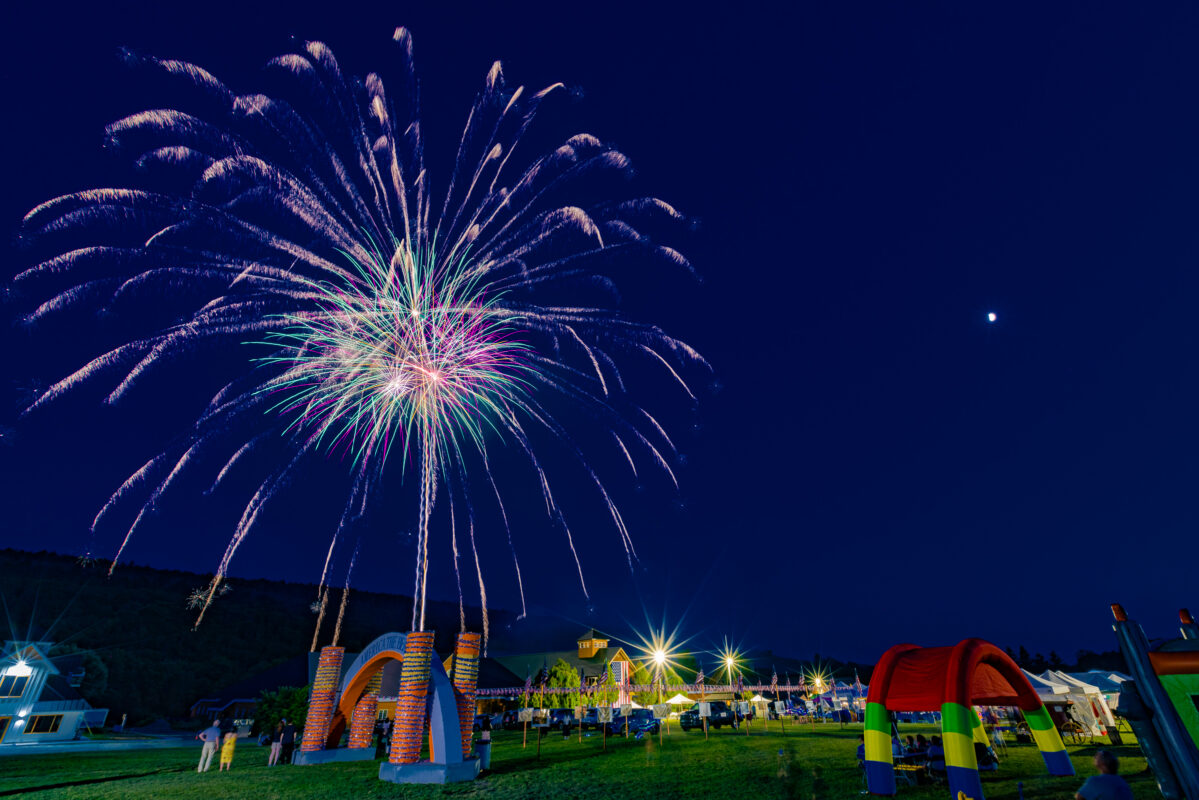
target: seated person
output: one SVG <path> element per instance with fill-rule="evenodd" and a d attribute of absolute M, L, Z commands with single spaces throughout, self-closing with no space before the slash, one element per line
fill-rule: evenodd
<path fill-rule="evenodd" d="M 1099 774 L 1088 778 L 1075 795 L 1076 800 L 1132 800 L 1133 795 L 1129 786 L 1118 774 L 1118 758 L 1107 750 L 1101 750 L 1095 753 L 1093 762 Z"/>
<path fill-rule="evenodd" d="M 933 735 L 928 749 L 926 753 L 928 767 L 931 772 L 938 772 L 942 773 L 946 772 L 945 756 L 941 737 L 938 735 Z"/>
<path fill-rule="evenodd" d="M 904 740 L 904 748 L 907 753 L 911 753 L 915 752 L 916 748 L 915 740 L 913 736 L 909 735 Z"/>
<path fill-rule="evenodd" d="M 982 743 L 975 741 L 974 747 L 978 771 L 996 771 L 998 768 L 998 760 L 989 747 Z"/>
<path fill-rule="evenodd" d="M 857 747 L 857 758 L 860 763 L 864 762 L 865 758 L 865 745 L 864 734 L 858 736 L 859 743 Z"/>
<path fill-rule="evenodd" d="M 929 747 L 929 743 L 926 737 L 922 734 L 918 734 L 915 738 L 914 752 L 921 754 L 925 754 Z"/>
<path fill-rule="evenodd" d="M 901 757 L 905 755 L 905 753 L 900 737 L 896 736 L 892 738 L 892 753 L 893 757 Z"/>

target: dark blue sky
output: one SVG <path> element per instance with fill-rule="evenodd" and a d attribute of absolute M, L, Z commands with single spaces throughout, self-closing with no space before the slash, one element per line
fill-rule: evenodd
<path fill-rule="evenodd" d="M 431 158 L 453 147 L 469 104 L 493 58 L 503 60 L 509 81 L 538 87 L 561 79 L 584 93 L 543 121 L 551 132 L 585 130 L 618 144 L 638 168 L 640 185 L 699 219 L 697 231 L 674 242 L 705 276 L 702 286 L 650 286 L 631 306 L 696 345 L 717 369 L 696 415 L 682 404 L 667 420 L 685 457 L 679 497 L 650 480 L 639 493 L 615 480 L 643 565 L 630 579 L 615 535 L 592 509 L 574 521 L 593 594 L 589 615 L 561 537 L 530 514 L 516 532 L 531 604 L 614 632 L 666 617 L 702 648 L 727 636 L 752 647 L 871 660 L 897 640 L 943 645 L 971 635 L 1048 652 L 1114 648 L 1106 604 L 1120 600 L 1153 636 L 1169 634 L 1177 607 L 1196 604 L 1199 368 L 1195 333 L 1199 146 L 1199 17 L 1184 4 L 980 8 L 973 4 L 827 4 L 768 14 L 606 5 L 440 11 L 431 4 L 245 10 L 247 4 L 99 11 L 95 7 L 17 19 L 3 55 L 6 173 L 0 222 L 14 237 L 27 208 L 59 193 L 122 180 L 127 168 L 99 148 L 102 125 L 145 104 L 145 94 L 115 56 L 119 45 L 202 64 L 240 92 L 255 89 L 263 62 L 286 49 L 289 34 L 326 41 L 353 74 L 387 68 L 391 28 L 400 23 L 413 30 Z M 58 378 L 78 362 L 87 327 L 5 334 L 5 423 L 17 426 L 17 444 L 1 449 L 6 517 L 0 545 L 75 552 L 84 546 L 86 525 L 129 463 L 173 424 L 169 387 L 158 396 L 159 413 L 101 413 L 80 403 L 28 426 L 13 422 L 20 386 Z M 128 552 L 136 562 L 209 571 L 223 549 L 229 521 L 192 498 L 168 507 Z M 325 534 L 296 500 L 246 544 L 233 573 L 313 581 L 319 572 Z M 369 588 L 409 591 L 410 551 L 394 541 L 396 525 L 379 523 L 357 582 Z M 498 547 L 486 573 L 493 605 L 514 606 L 513 581 Z M 4 272 L 24 263 L 14 247 Z M 443 569 L 437 595 L 453 594 Z M 98 549 L 116 549 L 112 531 Z"/>

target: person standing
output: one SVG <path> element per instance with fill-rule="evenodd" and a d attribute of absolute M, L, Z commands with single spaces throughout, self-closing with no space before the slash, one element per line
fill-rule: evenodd
<path fill-rule="evenodd" d="M 281 747 L 281 760 L 289 765 L 292 761 L 292 755 L 294 750 L 295 744 L 296 731 L 295 726 L 285 719 L 283 719 L 280 737 Z"/>
<path fill-rule="evenodd" d="M 233 759 L 237 736 L 233 731 L 225 734 L 221 749 L 219 770 L 223 771 L 231 769 L 231 764 Z"/>
<path fill-rule="evenodd" d="M 268 766 L 273 766 L 278 763 L 280 756 L 282 744 L 281 741 L 283 726 L 282 722 L 279 722 L 270 736 L 270 752 L 268 760 Z"/>
<path fill-rule="evenodd" d="M 480 739 L 476 746 L 476 753 L 479 760 L 481 769 L 489 769 L 490 765 L 491 730 L 490 715 L 484 715 L 480 724 Z"/>
<path fill-rule="evenodd" d="M 212 725 L 198 734 L 196 738 L 203 742 L 200 760 L 197 769 L 198 773 L 206 772 L 209 768 L 214 755 L 220 740 L 221 734 L 219 725 L 217 720 L 214 720 Z"/>
<path fill-rule="evenodd" d="M 1118 775 L 1118 759 L 1111 751 L 1101 750 L 1095 753 L 1093 762 L 1099 774 L 1088 778 L 1075 795 L 1076 800 L 1133 800 L 1131 789 L 1125 780 Z"/>

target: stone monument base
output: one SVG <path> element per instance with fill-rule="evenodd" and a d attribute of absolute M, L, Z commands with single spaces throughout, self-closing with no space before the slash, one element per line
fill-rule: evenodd
<path fill-rule="evenodd" d="M 381 764 L 378 776 L 380 780 L 396 783 L 439 784 L 462 782 L 473 780 L 478 776 L 480 769 L 479 758 L 468 758 L 463 761 L 449 764 L 437 764 L 425 761 L 415 764 L 398 765 L 386 761 Z"/>
<path fill-rule="evenodd" d="M 296 765 L 310 765 L 337 762 L 343 762 L 373 760 L 375 756 L 375 747 L 363 748 L 338 748 L 313 751 L 294 751 L 292 759 L 292 763 Z"/>

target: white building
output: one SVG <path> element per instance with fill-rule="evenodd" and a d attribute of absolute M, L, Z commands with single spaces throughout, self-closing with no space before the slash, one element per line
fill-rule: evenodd
<path fill-rule="evenodd" d="M 82 678 L 82 670 L 70 670 L 66 676 L 48 655 L 52 642 L 14 641 L 5 641 L 0 654 L 0 746 L 29 745 L 76 738 L 81 727 L 101 727 L 108 714 L 108 709 L 95 709 L 74 690 Z"/>

